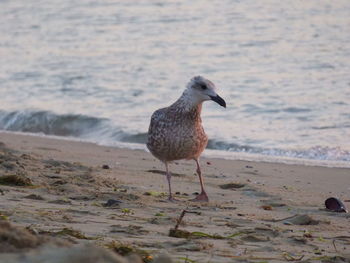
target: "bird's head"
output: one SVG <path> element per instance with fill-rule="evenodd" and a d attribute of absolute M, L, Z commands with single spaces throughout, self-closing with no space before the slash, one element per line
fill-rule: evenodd
<path fill-rule="evenodd" d="M 185 91 L 191 98 L 198 102 L 198 103 L 209 100 L 213 100 L 221 106 L 226 108 L 226 104 L 225 100 L 218 95 L 215 90 L 216 89 L 214 84 L 209 80 L 201 76 L 195 76 L 197 77 L 193 77 L 187 85 L 187 89 Z"/>

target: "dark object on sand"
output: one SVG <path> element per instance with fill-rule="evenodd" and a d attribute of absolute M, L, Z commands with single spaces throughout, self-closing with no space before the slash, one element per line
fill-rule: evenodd
<path fill-rule="evenodd" d="M 102 164 L 102 169 L 110 169 L 109 165 L 105 164 L 103 166 Z"/>
<path fill-rule="evenodd" d="M 0 176 L 0 183 L 1 185 L 18 186 L 32 186 L 32 184 L 31 180 L 27 177 L 21 174 L 15 174 L 13 175 L 8 175 Z"/>
<path fill-rule="evenodd" d="M 337 198 L 333 197 L 330 197 L 325 201 L 325 205 L 327 209 L 335 212 L 343 212 L 347 213 L 345 206 L 342 201 Z"/>
<path fill-rule="evenodd" d="M 222 189 L 236 189 L 241 188 L 245 186 L 245 184 L 239 183 L 229 183 L 220 185 L 218 186 Z"/>
<path fill-rule="evenodd" d="M 115 207 L 119 206 L 122 202 L 123 201 L 113 199 L 109 199 L 105 204 L 102 205 L 105 207 Z"/>

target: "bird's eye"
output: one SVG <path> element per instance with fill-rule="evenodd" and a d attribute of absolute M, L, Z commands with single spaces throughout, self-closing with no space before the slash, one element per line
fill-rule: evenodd
<path fill-rule="evenodd" d="M 200 86 L 202 90 L 206 90 L 207 88 L 207 86 L 203 84 L 200 85 Z"/>

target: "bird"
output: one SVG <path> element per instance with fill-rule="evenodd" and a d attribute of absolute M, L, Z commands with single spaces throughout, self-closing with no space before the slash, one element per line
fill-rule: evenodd
<path fill-rule="evenodd" d="M 201 188 L 201 193 L 196 196 L 192 201 L 208 202 L 209 198 L 205 190 L 199 161 L 199 157 L 206 147 L 208 142 L 208 137 L 205 132 L 202 125 L 201 114 L 202 106 L 203 102 L 211 100 L 226 108 L 226 101 L 216 93 L 216 88 L 213 82 L 201 76 L 194 76 L 187 84 L 185 89 L 180 97 L 172 104 L 168 107 L 162 108 L 157 110 L 152 114 L 148 131 L 147 142 L 147 147 L 152 155 L 164 163 L 165 167 L 169 191 L 168 200 L 172 201 L 176 200 L 172 194 L 171 181 L 171 174 L 169 170 L 169 164 L 173 161 L 185 159 L 186 160 L 195 160 L 197 168 L 196 172 L 198 175 Z"/>

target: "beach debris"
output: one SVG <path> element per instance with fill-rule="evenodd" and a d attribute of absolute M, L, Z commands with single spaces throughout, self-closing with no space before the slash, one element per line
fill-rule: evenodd
<path fill-rule="evenodd" d="M 89 196 L 85 195 L 78 195 L 74 196 L 69 196 L 69 199 L 79 201 L 88 201 L 96 199 L 96 196 L 92 195 Z"/>
<path fill-rule="evenodd" d="M 337 247 L 336 246 L 336 242 L 335 244 L 336 240 L 334 238 L 332 242 L 332 243 L 336 253 L 338 253 Z"/>
<path fill-rule="evenodd" d="M 148 191 L 144 193 L 144 195 L 149 196 L 158 197 L 162 197 L 166 196 L 166 193 L 164 192 L 150 191 Z"/>
<path fill-rule="evenodd" d="M 61 176 L 56 174 L 59 174 L 57 173 L 53 174 L 45 174 L 44 176 L 51 179 L 57 179 L 61 178 Z"/>
<path fill-rule="evenodd" d="M 169 235 L 170 237 L 185 238 L 189 238 L 191 234 L 189 231 L 183 230 L 178 229 L 186 213 L 187 213 L 191 212 L 186 209 L 182 211 L 178 219 L 177 220 L 175 227 L 169 230 Z"/>
<path fill-rule="evenodd" d="M 57 180 L 51 184 L 54 186 L 64 185 L 68 183 L 68 181 L 64 180 Z"/>
<path fill-rule="evenodd" d="M 142 260 L 142 262 L 147 263 L 148 263 L 152 262 L 153 258 L 153 257 L 148 251 L 132 246 L 132 245 L 119 242 L 118 242 L 114 240 L 104 246 L 109 249 L 122 256 L 130 256 L 134 254 L 139 256 Z M 128 262 L 136 262 L 134 261 L 128 260 L 130 261 Z"/>
<path fill-rule="evenodd" d="M 102 164 L 102 169 L 110 169 L 110 166 L 106 164 L 104 164 L 103 166 Z"/>
<path fill-rule="evenodd" d="M 190 237 L 197 238 L 195 237 L 199 238 L 204 237 L 204 238 L 221 239 L 225 239 L 226 237 L 216 234 L 208 234 L 203 232 L 195 231 L 190 233 Z M 231 236 L 227 237 L 228 238 Z"/>
<path fill-rule="evenodd" d="M 0 176 L 0 184 L 4 185 L 13 186 L 31 186 L 33 185 L 31 180 L 23 174 L 15 174 L 11 175 L 8 175 Z"/>
<path fill-rule="evenodd" d="M 178 230 L 172 229 L 170 229 L 169 234 L 170 237 L 183 238 L 189 239 L 189 238 L 193 239 L 198 238 L 202 238 L 221 239 L 229 239 L 237 236 L 243 234 L 243 232 L 240 232 L 232 234 L 228 236 L 224 236 L 217 234 L 210 234 L 198 231 L 191 232 L 184 230 L 176 229 Z"/>
<path fill-rule="evenodd" d="M 155 216 L 160 217 L 165 216 L 165 213 L 161 212 L 159 212 L 155 214 Z"/>
<path fill-rule="evenodd" d="M 47 165 L 47 168 L 53 167 L 66 166 L 68 167 L 72 165 L 69 162 L 61 161 L 50 159 L 47 160 L 43 160 L 42 162 Z"/>
<path fill-rule="evenodd" d="M 125 193 L 121 192 L 117 194 L 117 197 L 124 200 L 130 201 L 134 201 L 140 199 L 140 197 L 134 194 L 130 193 Z"/>
<path fill-rule="evenodd" d="M 26 196 L 23 197 L 27 199 L 38 200 L 44 200 L 44 198 L 40 195 L 34 194 L 30 194 Z"/>
<path fill-rule="evenodd" d="M 173 218 L 164 214 L 162 216 L 162 213 L 158 213 L 154 215 L 156 216 L 154 217 L 149 219 L 146 221 L 152 224 L 163 225 L 168 225 L 173 223 L 174 222 Z"/>
<path fill-rule="evenodd" d="M 68 204 L 72 204 L 73 203 L 69 200 L 65 199 L 55 199 L 57 200 L 52 200 L 47 203 L 57 204 L 64 205 Z"/>
<path fill-rule="evenodd" d="M 287 261 L 301 261 L 304 257 L 304 255 L 299 256 L 295 256 L 290 253 L 286 252 L 283 252 L 282 257 L 283 255 L 283 258 Z"/>
<path fill-rule="evenodd" d="M 273 210 L 272 206 L 270 205 L 262 205 L 261 207 L 262 209 L 270 211 Z"/>
<path fill-rule="evenodd" d="M 191 232 L 190 232 L 186 230 L 174 229 L 170 229 L 169 231 L 169 235 L 170 237 L 181 238 L 189 238 L 191 236 Z"/>
<path fill-rule="evenodd" d="M 282 221 L 284 225 L 315 225 L 319 224 L 319 221 L 314 219 L 308 215 L 304 214 L 300 215 L 295 215 L 291 217 L 286 218 L 278 221 Z"/>
<path fill-rule="evenodd" d="M 245 184 L 241 183 L 229 183 L 225 184 L 222 184 L 218 186 L 222 189 L 237 189 L 241 188 L 245 186 Z"/>
<path fill-rule="evenodd" d="M 337 198 L 333 197 L 331 197 L 325 200 L 325 205 L 328 210 L 335 212 L 343 212 L 347 213 L 348 212 L 345 207 L 345 206 L 341 200 Z"/>
<path fill-rule="evenodd" d="M 122 215 L 130 215 L 134 214 L 134 211 L 131 209 L 127 208 L 123 208 L 122 210 L 121 208 L 121 212 L 124 214 Z"/>
<path fill-rule="evenodd" d="M 170 229 L 169 231 L 169 235 L 170 237 L 183 238 L 206 238 L 219 239 L 223 239 L 232 238 L 239 235 L 243 233 L 244 232 L 239 232 L 232 234 L 228 236 L 223 236 L 216 234 L 210 234 L 202 232 L 197 231 L 193 232 L 190 232 L 186 230 L 180 230 L 179 227 L 186 213 L 193 213 L 197 214 L 199 213 L 195 211 L 183 210 L 180 216 L 177 220 L 175 227 Z"/>
<path fill-rule="evenodd" d="M 225 210 L 235 210 L 238 208 L 234 206 L 222 206 L 221 208 Z"/>
<path fill-rule="evenodd" d="M 183 210 L 180 215 L 180 216 L 177 220 L 176 224 L 174 228 L 175 232 L 177 230 L 182 221 L 184 216 L 185 216 L 186 212 L 187 214 L 188 212 L 187 210 Z"/>
<path fill-rule="evenodd" d="M 77 239 L 93 240 L 97 239 L 93 237 L 88 237 L 84 235 L 81 231 L 75 230 L 71 228 L 63 228 L 62 230 L 52 233 L 56 236 L 63 236 L 67 235 L 73 237 Z"/>
<path fill-rule="evenodd" d="M 114 199 L 111 199 L 107 200 L 107 202 L 102 204 L 103 207 L 119 207 L 119 206 L 122 202 L 122 201 Z"/>
<path fill-rule="evenodd" d="M 0 220 L 7 220 L 10 218 L 2 212 L 0 212 Z"/>
<path fill-rule="evenodd" d="M 303 234 L 303 237 L 308 238 L 313 238 L 313 236 L 311 232 L 307 231 Z"/>

